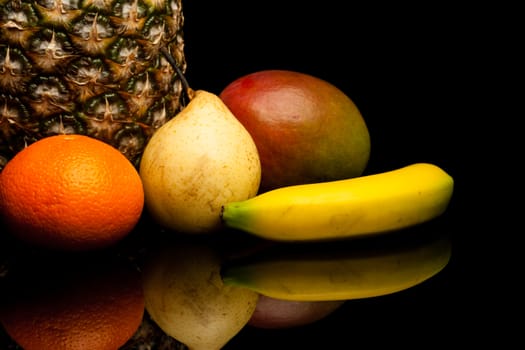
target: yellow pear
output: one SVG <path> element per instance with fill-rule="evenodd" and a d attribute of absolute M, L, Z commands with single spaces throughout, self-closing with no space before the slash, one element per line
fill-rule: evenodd
<path fill-rule="evenodd" d="M 211 233 L 221 226 L 220 214 L 221 206 L 228 202 L 237 201 L 255 196 L 259 188 L 261 177 L 261 166 L 258 151 L 252 137 L 224 104 L 217 95 L 201 90 L 196 90 L 187 106 L 177 115 L 157 130 L 145 148 L 139 168 L 144 187 L 146 208 L 158 223 L 168 229 L 184 233 Z"/>
<path fill-rule="evenodd" d="M 222 258 L 209 244 L 164 242 L 151 252 L 143 268 L 143 286 L 146 309 L 154 322 L 167 334 L 184 344 L 191 350 L 219 350 L 241 331 L 250 319 L 257 305 L 259 294 L 246 288 L 224 285 L 220 274 Z"/>

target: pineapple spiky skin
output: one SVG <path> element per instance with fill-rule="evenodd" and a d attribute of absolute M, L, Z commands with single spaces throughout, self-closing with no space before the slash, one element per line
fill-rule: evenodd
<path fill-rule="evenodd" d="M 143 149 L 156 129 L 173 117 L 183 106 L 183 87 L 181 79 L 160 50 L 166 50 L 174 59 L 181 72 L 185 72 L 186 64 L 184 53 L 182 0 L 0 0 L 0 171 L 11 158 L 23 148 L 41 138 L 60 133 L 80 133 L 99 139 L 117 148 L 138 167 Z"/>

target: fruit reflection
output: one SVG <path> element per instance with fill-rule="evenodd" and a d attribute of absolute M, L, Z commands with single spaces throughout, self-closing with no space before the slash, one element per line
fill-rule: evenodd
<path fill-rule="evenodd" d="M 113 257 L 94 256 L 68 257 L 55 254 L 38 254 L 38 257 L 24 257 L 23 262 L 12 266 L 9 274 L 3 282 L 0 321 L 8 335 L 25 350 L 91 349 L 96 350 L 116 350 L 125 344 L 138 329 L 144 314 L 144 297 L 140 282 L 140 274 L 131 265 Z"/>

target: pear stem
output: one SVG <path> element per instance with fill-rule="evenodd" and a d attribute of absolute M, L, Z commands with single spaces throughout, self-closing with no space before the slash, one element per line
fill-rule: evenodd
<path fill-rule="evenodd" d="M 189 84 L 182 71 L 178 65 L 176 61 L 169 51 L 168 51 L 166 47 L 163 47 L 159 49 L 161 52 L 176 72 L 180 79 L 187 97 L 191 101 L 194 95 L 194 92 L 189 85 Z"/>

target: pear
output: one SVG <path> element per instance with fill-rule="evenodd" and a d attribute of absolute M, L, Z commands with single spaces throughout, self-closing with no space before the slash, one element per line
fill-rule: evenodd
<path fill-rule="evenodd" d="M 218 350 L 222 348 L 245 327 L 256 307 L 260 294 L 245 288 L 224 285 L 220 273 L 223 257 L 208 244 L 172 242 L 164 242 L 151 251 L 142 269 L 145 307 L 154 322 L 167 334 L 185 345 L 190 350 Z"/>
<path fill-rule="evenodd" d="M 261 166 L 258 151 L 252 137 L 241 123 L 235 117 L 217 95 L 203 90 L 192 91 L 190 101 L 184 109 L 157 130 L 145 148 L 141 161 L 139 170 L 143 183 L 145 195 L 145 205 L 154 220 L 167 229 L 183 233 L 199 234 L 217 231 L 221 226 L 220 214 L 221 206 L 226 203 L 251 198 L 258 192 L 261 178 Z"/>

